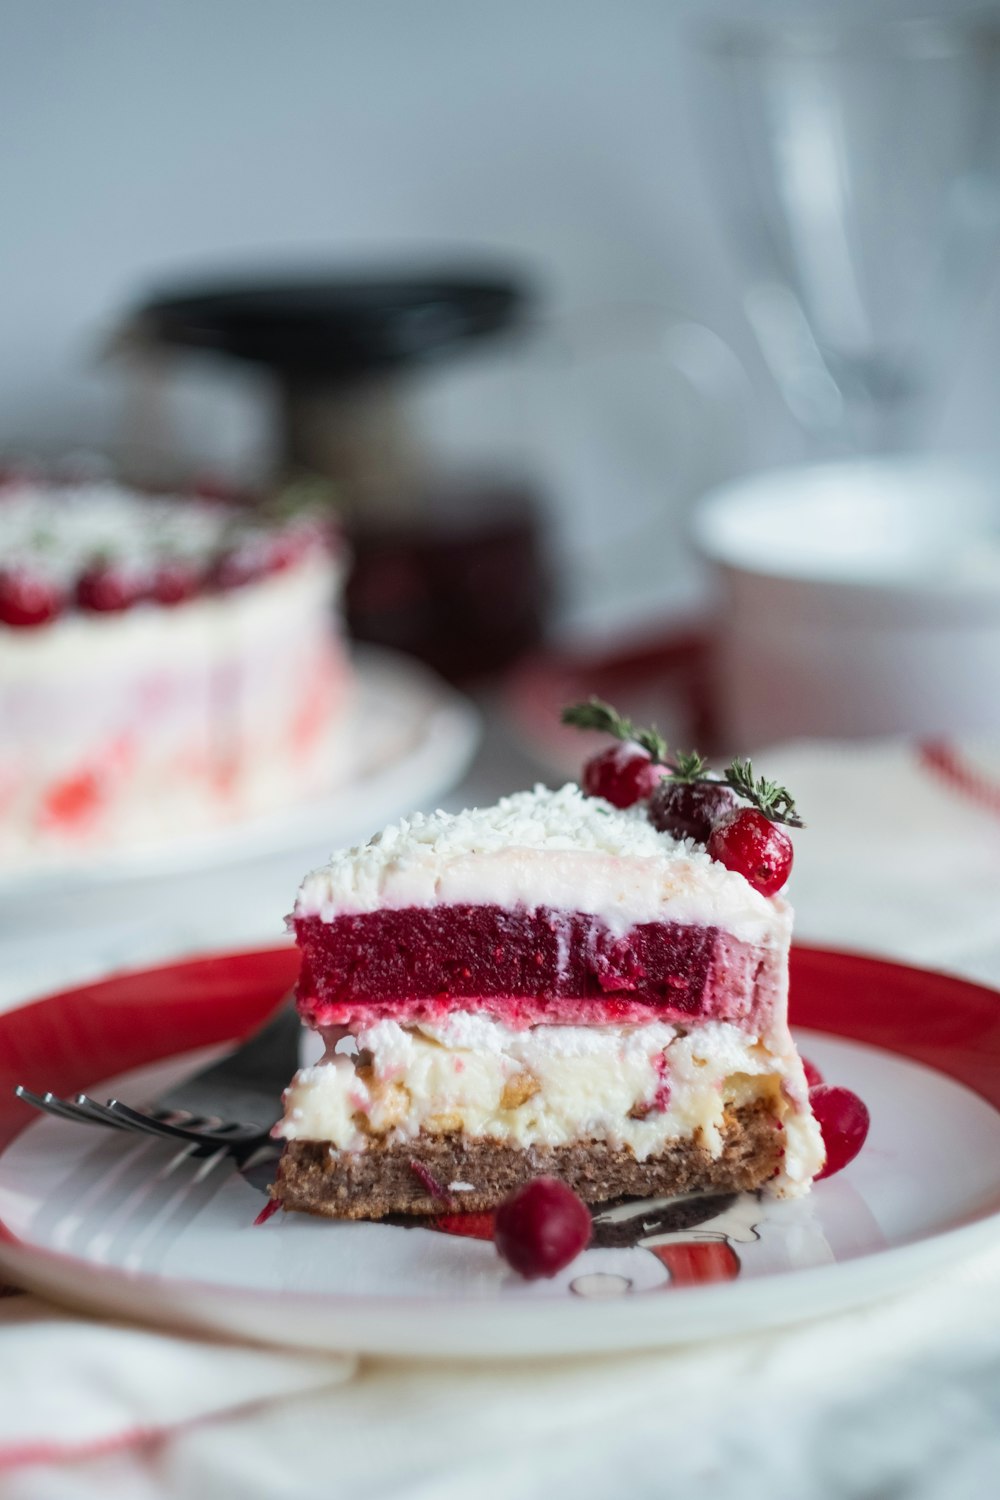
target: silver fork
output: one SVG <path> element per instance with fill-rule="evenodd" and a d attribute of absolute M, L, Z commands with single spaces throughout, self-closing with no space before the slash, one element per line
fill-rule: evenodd
<path fill-rule="evenodd" d="M 116 1099 L 110 1099 L 103 1105 L 82 1092 L 68 1100 L 47 1091 L 40 1096 L 20 1085 L 15 1088 L 16 1096 L 35 1108 L 56 1117 L 74 1122 L 101 1125 L 134 1133 L 141 1133 L 190 1143 L 199 1148 L 193 1154 L 197 1155 L 224 1146 L 227 1154 L 237 1158 L 250 1154 L 268 1139 L 268 1133 L 257 1126 L 239 1122 L 222 1122 L 195 1115 L 187 1111 L 163 1110 L 152 1105 L 140 1111 Z"/>
<path fill-rule="evenodd" d="M 226 1057 L 173 1087 L 141 1110 L 111 1098 L 104 1105 L 82 1092 L 67 1100 L 49 1091 L 36 1093 L 19 1084 L 14 1094 L 34 1108 L 61 1119 L 164 1138 L 189 1144 L 195 1157 L 221 1151 L 243 1165 L 265 1145 L 270 1146 L 270 1129 L 279 1115 L 281 1093 L 297 1067 L 300 1024 L 291 1001 L 287 999 L 269 1021 Z"/>

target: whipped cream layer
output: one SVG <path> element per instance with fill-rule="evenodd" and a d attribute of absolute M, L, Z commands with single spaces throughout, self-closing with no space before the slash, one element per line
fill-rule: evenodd
<path fill-rule="evenodd" d="M 455 1012 L 437 1022 L 405 1027 L 387 1019 L 356 1033 L 357 1056 L 330 1050 L 321 1064 L 301 1069 L 286 1092 L 284 1117 L 274 1133 L 288 1140 L 319 1140 L 339 1151 L 361 1151 L 373 1137 L 402 1142 L 420 1135 L 459 1132 L 529 1148 L 596 1140 L 631 1150 L 640 1161 L 663 1150 L 669 1142 L 697 1135 L 713 1156 L 720 1154 L 724 1108 L 766 1098 L 785 1134 L 783 1168 L 768 1189 L 785 1195 L 804 1190 L 823 1161 L 823 1146 L 809 1107 L 803 1070 L 787 1032 L 784 1045 L 766 1043 L 727 1023 L 709 1023 L 691 1031 L 661 1022 L 632 1027 L 541 1026 L 517 1032 L 483 1016 Z"/>
<path fill-rule="evenodd" d="M 711 859 L 703 848 L 655 830 L 646 819 L 644 805 L 620 811 L 601 798 L 585 797 L 577 786 L 569 783 L 556 792 L 541 786 L 500 800 L 495 806 L 452 813 L 417 814 L 385 829 L 364 845 L 336 853 L 328 864 L 308 874 L 299 889 L 293 918 L 334 922 L 338 916 L 390 909 L 458 904 L 561 908 L 598 916 L 610 931 L 623 933 L 636 924 L 667 921 L 693 925 L 717 925 L 747 944 L 787 948 L 791 927 L 791 911 L 780 898 L 762 896 L 740 875 Z"/>

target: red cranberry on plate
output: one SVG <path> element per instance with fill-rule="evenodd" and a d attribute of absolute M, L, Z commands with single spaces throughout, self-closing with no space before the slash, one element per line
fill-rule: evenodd
<path fill-rule="evenodd" d="M 707 845 L 710 856 L 728 868 L 744 876 L 751 885 L 764 896 L 772 896 L 784 886 L 792 868 L 793 848 L 790 838 L 774 823 L 756 808 L 746 807 L 724 818 L 711 832 Z"/>
<path fill-rule="evenodd" d="M 649 822 L 658 830 L 679 839 L 688 838 L 703 844 L 707 842 L 713 829 L 723 818 L 737 809 L 737 800 L 730 788 L 721 782 L 703 781 L 687 782 L 668 777 L 661 780 L 651 795 L 648 811 Z"/>
<path fill-rule="evenodd" d="M 24 568 L 0 569 L 0 622 L 16 628 L 29 628 L 49 623 L 61 613 L 64 601 L 61 592 L 54 583 Z"/>
<path fill-rule="evenodd" d="M 807 1085 L 810 1089 L 824 1083 L 822 1074 L 818 1067 L 807 1058 L 801 1056 L 801 1060 Z"/>
<path fill-rule="evenodd" d="M 587 760 L 583 768 L 582 785 L 587 796 L 601 797 L 619 808 L 626 808 L 650 796 L 664 775 L 664 767 L 654 762 L 646 751 L 636 744 L 626 742 L 613 745 Z"/>
<path fill-rule="evenodd" d="M 870 1123 L 869 1111 L 861 1099 L 850 1090 L 843 1087 L 820 1084 L 809 1089 L 809 1101 L 820 1128 L 826 1152 L 826 1160 L 815 1180 L 819 1181 L 841 1171 L 858 1155 L 868 1135 Z"/>
<path fill-rule="evenodd" d="M 531 1181 L 507 1198 L 495 1212 L 495 1244 L 501 1257 L 526 1280 L 554 1276 L 585 1249 L 591 1238 L 592 1228 L 590 1213 L 578 1196 L 561 1180 L 546 1175 Z"/>

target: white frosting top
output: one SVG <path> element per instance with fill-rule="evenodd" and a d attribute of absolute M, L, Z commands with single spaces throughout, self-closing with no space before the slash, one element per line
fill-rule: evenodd
<path fill-rule="evenodd" d="M 603 799 L 585 796 L 575 784 L 567 784 L 555 792 L 542 786 L 501 799 L 495 806 L 450 813 L 416 814 L 389 827 L 362 846 L 334 853 L 329 863 L 306 876 L 297 895 L 295 917 L 317 916 L 328 922 L 341 915 L 393 908 L 471 903 L 550 908 L 594 914 L 622 932 L 635 923 L 667 920 L 721 926 L 746 942 L 786 942 L 792 915 L 783 900 L 761 896 L 743 877 L 711 859 L 704 848 L 657 831 L 646 819 L 644 804 L 620 811 Z"/>
<path fill-rule="evenodd" d="M 0 486 L 0 558 L 30 567 L 59 584 L 71 581 L 96 558 L 109 555 L 131 570 L 147 567 L 166 556 L 200 561 L 218 548 L 240 514 L 236 507 L 182 496 L 146 496 L 109 481 L 51 485 L 24 480 Z"/>
<path fill-rule="evenodd" d="M 109 562 L 135 582 L 148 583 L 163 562 L 181 562 L 201 570 L 222 554 L 235 555 L 247 566 L 265 570 L 277 536 L 289 536 L 313 524 L 308 512 L 280 517 L 259 514 L 245 506 L 187 494 L 152 495 L 106 480 L 64 484 L 15 479 L 0 483 L 0 563 L 27 571 L 61 588 L 71 587 L 92 564 Z"/>

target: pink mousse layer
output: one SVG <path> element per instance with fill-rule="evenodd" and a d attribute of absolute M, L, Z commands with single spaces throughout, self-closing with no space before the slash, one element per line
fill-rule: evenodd
<path fill-rule="evenodd" d="M 718 1019 L 762 1031 L 784 991 L 779 954 L 740 942 L 718 928 L 665 922 L 638 925 L 619 935 L 593 915 L 540 908 L 458 905 L 378 911 L 338 917 L 329 923 L 313 916 L 295 919 L 295 933 L 303 958 L 298 988 L 298 1006 L 305 1022 L 316 1027 L 361 1027 L 389 1017 L 400 1022 L 433 1021 L 457 1010 L 485 1013 L 515 1029 L 540 1024 L 623 1025 L 659 1020 L 681 1023 Z"/>

